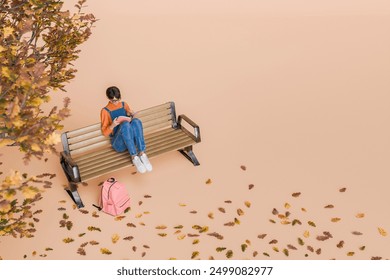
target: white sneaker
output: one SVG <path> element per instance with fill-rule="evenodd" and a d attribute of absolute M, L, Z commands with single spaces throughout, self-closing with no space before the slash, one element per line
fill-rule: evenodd
<path fill-rule="evenodd" d="M 152 166 L 146 154 L 144 152 L 140 157 L 141 160 L 147 171 L 150 172 L 152 171 Z"/>
<path fill-rule="evenodd" d="M 139 173 L 144 173 L 146 172 L 146 168 L 142 162 L 141 161 L 139 157 L 140 156 L 135 156 L 132 161 L 136 168 Z"/>

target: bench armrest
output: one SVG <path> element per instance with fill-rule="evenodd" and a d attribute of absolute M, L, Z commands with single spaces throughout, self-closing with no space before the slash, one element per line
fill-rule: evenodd
<path fill-rule="evenodd" d="M 60 158 L 61 165 L 64 170 L 67 177 L 68 181 L 73 182 L 78 182 L 82 181 L 80 179 L 79 170 L 78 166 L 70 156 L 65 152 L 61 152 L 60 154 L 61 156 L 61 160 Z"/>
<path fill-rule="evenodd" d="M 181 114 L 183 115 L 179 115 L 178 120 L 178 126 L 181 127 L 182 127 L 181 124 L 183 120 L 187 123 L 193 127 L 194 131 L 193 135 L 195 139 L 196 142 L 200 142 L 201 140 L 200 133 L 200 129 L 198 125 L 185 115 Z"/>

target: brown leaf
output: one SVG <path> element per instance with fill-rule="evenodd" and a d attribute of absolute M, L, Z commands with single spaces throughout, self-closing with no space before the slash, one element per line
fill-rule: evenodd
<path fill-rule="evenodd" d="M 311 246 L 307 246 L 307 250 L 308 250 L 313 253 L 314 252 L 314 248 Z"/>
<path fill-rule="evenodd" d="M 196 214 L 198 212 L 195 210 L 190 211 L 191 214 Z"/>
<path fill-rule="evenodd" d="M 314 222 L 310 221 L 308 221 L 308 224 L 313 227 L 316 227 L 316 224 Z"/>
<path fill-rule="evenodd" d="M 248 189 L 249 187 L 249 191 L 250 190 L 254 188 L 254 184 L 249 184 Z"/>
<path fill-rule="evenodd" d="M 143 203 L 143 201 L 139 201 L 138 204 L 140 207 Z"/>
<path fill-rule="evenodd" d="M 321 254 L 321 248 L 320 248 L 316 250 L 316 254 L 319 255 Z"/>
<path fill-rule="evenodd" d="M 187 234 L 188 237 L 198 237 L 201 235 L 197 234 Z"/>
<path fill-rule="evenodd" d="M 279 242 L 275 239 L 272 240 L 268 243 L 271 244 L 275 244 Z"/>
<path fill-rule="evenodd" d="M 93 210 L 92 217 L 96 218 L 100 217 L 95 210 L 94 212 Z"/>
<path fill-rule="evenodd" d="M 366 246 L 362 246 L 358 248 L 360 249 L 358 250 L 364 251 Z"/>
<path fill-rule="evenodd" d="M 228 250 L 226 253 L 226 257 L 229 259 L 233 257 L 233 251 L 232 250 Z"/>
<path fill-rule="evenodd" d="M 292 222 L 292 226 L 294 226 L 296 224 L 302 225 L 301 221 L 297 219 L 294 219 Z"/>
<path fill-rule="evenodd" d="M 365 214 L 363 213 L 357 213 L 356 216 L 356 218 L 364 218 L 365 216 Z"/>
<path fill-rule="evenodd" d="M 151 198 L 153 196 L 149 195 L 144 195 L 144 198 Z"/>
<path fill-rule="evenodd" d="M 137 251 L 137 247 L 135 246 L 133 246 L 132 249 L 135 253 Z"/>
<path fill-rule="evenodd" d="M 339 192 L 345 192 L 346 190 L 345 186 L 344 188 L 339 189 Z"/>
<path fill-rule="evenodd" d="M 269 219 L 269 223 L 270 222 L 275 224 L 276 223 L 275 220 L 271 219 Z"/>
<path fill-rule="evenodd" d="M 129 227 L 134 227 L 135 229 L 136 225 L 132 223 L 130 223 L 125 224 Z"/>
<path fill-rule="evenodd" d="M 251 206 L 251 202 L 247 201 L 244 202 L 244 203 L 247 208 L 250 208 Z"/>
<path fill-rule="evenodd" d="M 328 204 L 330 205 L 327 205 L 323 208 L 328 208 L 329 209 L 334 208 L 334 205 Z"/>
<path fill-rule="evenodd" d="M 183 227 L 183 225 L 177 225 L 179 226 L 175 226 L 174 229 L 182 229 Z"/>
<path fill-rule="evenodd" d="M 375 257 L 371 257 L 371 260 L 381 260 L 382 258 L 383 257 L 376 256 Z"/>
<path fill-rule="evenodd" d="M 304 208 L 301 208 L 302 213 L 303 212 L 307 212 L 308 211 Z"/>
<path fill-rule="evenodd" d="M 290 244 L 288 244 L 287 247 L 292 250 L 296 250 L 298 249 L 294 246 Z"/>
<path fill-rule="evenodd" d="M 266 234 L 259 234 L 258 237 L 259 239 L 263 239 L 268 235 Z"/>
<path fill-rule="evenodd" d="M 235 226 L 235 222 L 227 222 L 229 223 L 225 223 L 224 226 Z"/>
<path fill-rule="evenodd" d="M 93 240 L 88 243 L 93 246 L 94 246 L 99 244 L 100 243 L 94 240 Z"/>
<path fill-rule="evenodd" d="M 258 252 L 256 251 L 253 252 L 253 257 L 256 257 L 258 254 Z"/>
<path fill-rule="evenodd" d="M 235 224 L 239 225 L 241 223 L 239 219 L 235 218 L 234 219 Z"/>
<path fill-rule="evenodd" d="M 363 235 L 363 233 L 357 231 L 353 231 L 352 234 L 355 235 Z"/>
<path fill-rule="evenodd" d="M 217 252 L 221 252 L 227 249 L 225 248 L 227 247 L 217 247 L 216 250 Z"/>
<path fill-rule="evenodd" d="M 340 241 L 336 246 L 339 248 L 343 248 L 345 242 L 344 241 Z"/>
<path fill-rule="evenodd" d="M 223 236 L 218 233 L 214 232 L 212 233 L 207 234 L 207 235 L 215 237 L 220 240 L 224 239 L 223 238 Z"/>
<path fill-rule="evenodd" d="M 168 235 L 165 233 L 158 233 L 158 235 L 162 237 L 166 237 Z"/>
<path fill-rule="evenodd" d="M 146 252 L 143 252 L 141 255 L 142 259 L 144 256 L 145 258 Z"/>
<path fill-rule="evenodd" d="M 335 217 L 337 218 L 332 218 L 331 221 L 334 222 L 338 222 L 342 219 Z"/>
<path fill-rule="evenodd" d="M 278 215 L 279 213 L 277 209 L 275 208 L 273 208 L 272 213 L 274 215 Z"/>
<path fill-rule="evenodd" d="M 275 246 L 271 248 L 276 252 L 279 252 L 279 248 Z"/>
<path fill-rule="evenodd" d="M 298 238 L 298 244 L 302 246 L 305 244 L 304 241 L 300 238 Z"/>
<path fill-rule="evenodd" d="M 245 171 L 246 170 L 246 166 L 242 165 L 241 164 L 240 168 Z"/>
<path fill-rule="evenodd" d="M 82 248 L 88 245 L 88 242 L 85 242 L 81 244 L 80 247 L 82 247 Z"/>
<path fill-rule="evenodd" d="M 329 239 L 329 237 L 327 236 L 317 236 L 316 239 L 320 241 L 324 241 Z"/>
<path fill-rule="evenodd" d="M 225 201 L 224 202 L 229 204 L 233 202 L 231 200 L 227 200 Z"/>
<path fill-rule="evenodd" d="M 263 255 L 269 257 L 271 256 L 267 253 L 265 252 L 264 252 L 263 251 Z"/>
<path fill-rule="evenodd" d="M 85 252 L 84 248 L 80 248 L 82 247 L 78 248 L 77 253 L 83 256 L 87 255 L 86 254 L 86 250 Z"/>
<path fill-rule="evenodd" d="M 351 252 L 353 251 L 349 252 L 348 251 L 347 256 L 354 256 L 355 252 Z"/>
<path fill-rule="evenodd" d="M 214 215 L 211 211 L 208 215 L 208 216 L 210 219 L 214 219 Z"/>
<path fill-rule="evenodd" d="M 192 243 L 194 245 L 198 244 L 200 241 L 199 239 L 195 239 Z"/>
<path fill-rule="evenodd" d="M 239 208 L 238 210 L 237 208 L 237 214 L 240 216 L 244 215 L 244 211 L 243 210 Z"/>
<path fill-rule="evenodd" d="M 295 192 L 297 193 L 293 193 L 292 196 L 295 197 L 299 197 L 301 194 L 301 192 Z"/>
<path fill-rule="evenodd" d="M 121 221 L 125 218 L 127 217 L 125 216 L 116 216 L 114 219 L 114 221 Z"/>
<path fill-rule="evenodd" d="M 242 252 L 245 252 L 248 246 L 247 244 L 241 244 L 241 248 Z"/>
<path fill-rule="evenodd" d="M 212 182 L 212 180 L 211 179 L 207 179 L 205 183 L 207 184 L 211 184 Z"/>
<path fill-rule="evenodd" d="M 223 208 L 221 207 L 217 209 L 219 210 L 219 211 L 223 213 L 226 213 L 226 210 Z"/>

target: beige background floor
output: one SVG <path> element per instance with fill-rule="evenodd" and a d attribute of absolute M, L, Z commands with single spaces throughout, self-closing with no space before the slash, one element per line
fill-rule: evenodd
<path fill-rule="evenodd" d="M 102 213 L 96 218 L 92 216 L 98 193 L 98 185 L 106 176 L 88 182 L 88 186 L 80 186 L 80 193 L 86 206 L 87 215 L 74 208 L 63 188 L 66 181 L 56 155 L 50 155 L 48 161 L 34 161 L 25 167 L 14 148 L 2 148 L 0 160 L 4 178 L 11 168 L 26 171 L 31 175 L 45 172 L 56 173 L 53 188 L 46 191 L 35 209 L 43 209 L 34 239 L 0 238 L 0 258 L 8 259 L 189 259 L 193 256 L 202 259 L 226 259 L 227 250 L 233 251 L 232 259 L 370 259 L 374 257 L 389 258 L 389 236 L 380 236 L 378 226 L 390 232 L 389 210 L 390 182 L 389 84 L 390 64 L 390 3 L 381 0 L 295 1 L 214 0 L 192 1 L 166 0 L 133 1 L 121 0 L 108 2 L 90 0 L 87 9 L 99 19 L 90 39 L 82 48 L 81 56 L 75 65 L 79 71 L 76 78 L 67 87 L 67 93 L 53 93 L 53 103 L 60 104 L 65 95 L 71 98 L 72 116 L 64 122 L 66 131 L 99 121 L 99 111 L 106 102 L 104 90 L 112 84 L 121 88 L 123 96 L 136 111 L 168 101 L 176 101 L 177 114 L 186 114 L 201 127 L 202 142 L 194 147 L 201 166 L 193 167 L 180 153 L 174 152 L 153 159 L 154 172 L 143 175 L 133 175 L 134 167 L 111 174 L 126 184 L 132 198 L 132 208 L 120 222 Z M 299 219 L 303 225 L 283 225 L 280 218 L 272 213 L 274 208 L 280 213 L 290 212 L 289 220 Z M 73 223 L 73 229 L 61 228 L 59 222 L 65 212 Z M 316 240 L 326 230 L 334 237 L 324 241 Z M 208 226 L 208 231 L 200 234 L 193 225 Z M 223 236 L 222 240 L 207 234 L 215 232 Z M 88 231 L 88 226 L 100 227 L 101 231 Z M 237 218 L 241 224 L 224 226 Z M 74 242 L 65 245 L 63 238 L 73 238 Z M 102 254 L 100 248 L 111 250 L 111 255 Z M 77 253 L 83 244 L 86 256 Z M 66 0 L 66 6 L 71 8 L 75 1 Z M 119 235 L 119 241 L 112 243 L 113 235 Z M 364 218 L 356 218 L 357 213 L 364 213 Z M 215 250 L 219 247 L 227 248 L 220 253 Z M 344 240 L 342 249 L 335 246 Z M 331 218 L 340 218 L 340 222 L 332 222 Z M 183 226 L 179 234 L 174 227 Z M 328 204 L 335 205 L 332 209 L 324 208 Z M 302 238 L 304 245 L 298 244 L 298 238 Z M 315 222 L 316 227 L 310 226 L 309 221 Z M 96 241 L 97 245 L 82 243 Z M 301 192 L 299 198 L 291 195 Z M 131 241 L 122 238 L 133 236 Z M 354 230 L 363 235 L 353 235 Z"/>

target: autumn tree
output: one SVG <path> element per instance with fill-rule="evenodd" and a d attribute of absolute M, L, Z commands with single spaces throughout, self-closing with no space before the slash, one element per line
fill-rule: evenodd
<path fill-rule="evenodd" d="M 0 0 L 0 149 L 9 146 L 17 146 L 22 153 L 27 164 L 33 156 L 41 160 L 46 152 L 56 152 L 55 147 L 60 140 L 60 136 L 57 132 L 62 129 L 61 121 L 70 115 L 69 105 L 70 99 L 65 97 L 62 109 L 55 106 L 50 110 L 42 110 L 43 104 L 50 102 L 50 94 L 57 94 L 61 91 L 65 91 L 65 84 L 75 77 L 76 70 L 72 64 L 79 56 L 80 51 L 78 47 L 90 37 L 93 25 L 96 21 L 95 16 L 83 12 L 85 0 L 78 1 L 73 12 L 63 9 L 63 1 L 53 0 Z M 5 178 L 0 185 L 0 235 L 13 234 L 18 233 L 22 236 L 29 236 L 28 225 L 25 220 L 34 216 L 30 206 L 41 198 L 39 185 L 49 186 L 43 180 L 15 171 Z M 21 199 L 17 194 L 22 194 Z"/>

